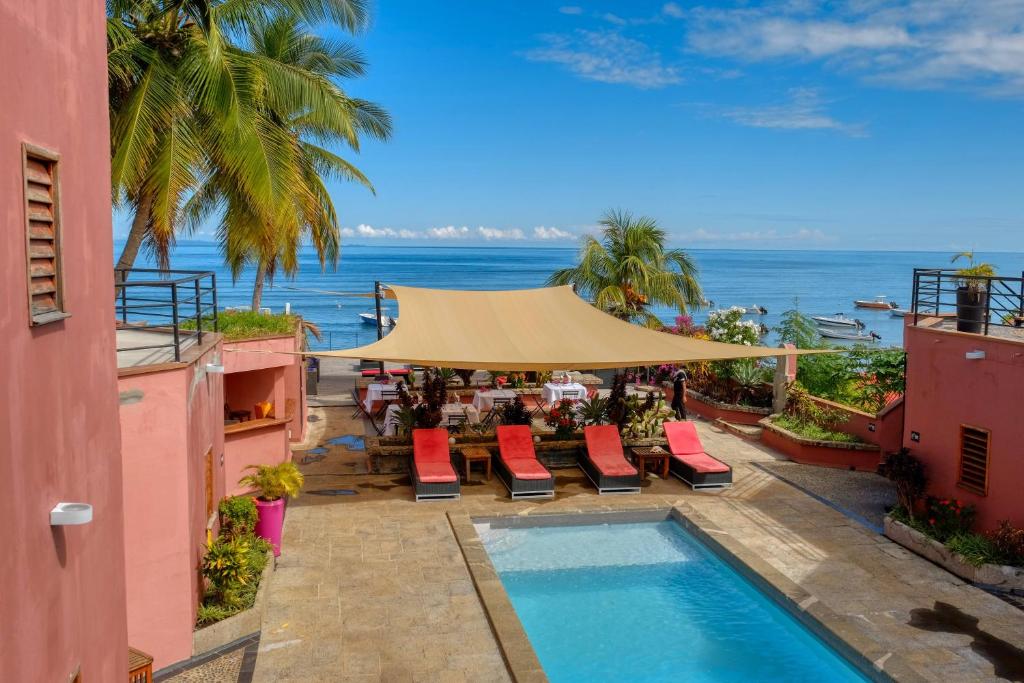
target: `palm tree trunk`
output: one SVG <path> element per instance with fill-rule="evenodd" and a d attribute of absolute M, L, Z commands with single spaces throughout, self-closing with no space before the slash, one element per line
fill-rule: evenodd
<path fill-rule="evenodd" d="M 127 269 L 132 267 L 138 254 L 139 250 L 144 239 L 153 201 L 152 195 L 147 191 L 143 191 L 139 198 L 131 228 L 122 251 L 115 268 L 120 269 Z"/>
<path fill-rule="evenodd" d="M 261 259 L 258 264 L 256 273 L 251 306 L 252 310 L 258 312 L 260 307 L 267 268 L 265 262 Z"/>

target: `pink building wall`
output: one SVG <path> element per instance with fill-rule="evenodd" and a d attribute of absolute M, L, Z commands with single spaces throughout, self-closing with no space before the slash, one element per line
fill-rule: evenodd
<path fill-rule="evenodd" d="M 1018 526 L 1024 525 L 1024 510 L 1020 493 L 1024 488 L 1024 395 L 1024 343 L 908 325 L 903 332 L 908 356 L 905 430 L 903 444 L 925 463 L 929 482 L 928 489 L 933 496 L 956 498 L 976 506 L 978 511 L 978 529 L 992 529 L 1000 519 L 1008 519 Z M 957 485 L 959 461 L 960 424 L 991 430 L 987 496 L 977 495 Z M 967 360 L 965 353 L 980 349 L 986 353 L 985 360 Z M 915 431 L 921 441 L 911 439 Z"/>
<path fill-rule="evenodd" d="M 225 443 L 224 447 L 225 463 L 224 467 L 226 486 L 226 495 L 232 496 L 248 493 L 249 489 L 238 485 L 239 478 L 250 473 L 245 468 L 255 464 L 277 464 L 290 458 L 287 423 L 272 421 L 268 425 L 252 430 L 225 435 Z"/>
<path fill-rule="evenodd" d="M 224 360 L 226 378 L 225 396 L 232 408 L 252 410 L 255 402 L 252 398 L 258 396 L 270 396 L 265 387 L 268 381 L 263 373 L 246 376 L 250 373 L 275 369 L 273 398 L 261 399 L 275 402 L 275 416 L 284 417 L 289 400 L 294 404 L 289 425 L 291 441 L 300 441 L 305 438 L 307 427 L 307 403 L 305 391 L 305 368 L 302 356 L 292 355 L 299 350 L 301 337 L 297 334 L 285 336 L 226 342 Z"/>
<path fill-rule="evenodd" d="M 125 532 L 129 540 L 124 557 L 127 573 L 128 632 L 133 644 L 153 655 L 156 670 L 192 656 L 192 635 L 197 607 L 202 595 L 201 564 L 209 519 L 206 506 L 206 455 L 211 452 L 213 509 L 224 495 L 223 375 L 205 373 L 205 365 L 222 357 L 220 338 L 214 337 L 200 355 L 175 367 L 151 372 L 123 371 L 118 383 L 125 399 L 121 409 L 122 447 L 124 466 Z"/>
<path fill-rule="evenodd" d="M 84 681 L 120 681 L 126 679 L 128 639 L 125 622 L 124 540 L 114 334 L 111 218 L 104 8 L 102 1 L 0 0 L 0 89 L 5 95 L 0 111 L 0 303 L 0 370 L 3 404 L 0 414 L 0 481 L 5 482 L 0 504 L 4 543 L 0 563 L 0 681 L 67 681 L 79 669 Z M 71 318 L 30 328 L 27 303 L 26 239 L 21 144 L 30 143 L 59 153 L 65 307 Z M 93 521 L 81 526 L 50 527 L 49 510 L 60 501 L 88 502 L 93 506 Z"/>
<path fill-rule="evenodd" d="M 882 457 L 901 448 L 904 413 L 904 398 L 895 400 L 875 415 L 837 403 L 816 397 L 812 399 L 820 405 L 829 409 L 837 410 L 846 415 L 846 420 L 834 426 L 835 430 L 853 435 L 868 443 L 880 446 Z"/>

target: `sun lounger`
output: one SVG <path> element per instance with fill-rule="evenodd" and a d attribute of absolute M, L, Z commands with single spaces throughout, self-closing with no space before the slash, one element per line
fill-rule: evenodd
<path fill-rule="evenodd" d="M 713 488 L 724 488 L 732 485 L 732 471 L 730 467 L 706 453 L 692 422 L 684 421 L 664 422 L 663 426 L 671 456 L 669 462 L 670 472 L 688 484 L 694 489 Z"/>
<path fill-rule="evenodd" d="M 641 477 L 637 469 L 626 460 L 617 427 L 613 425 L 589 426 L 584 429 L 586 451 L 580 459 L 579 466 L 597 488 L 600 494 L 609 493 L 640 493 Z"/>
<path fill-rule="evenodd" d="M 499 448 L 499 455 L 495 462 L 495 472 L 508 489 L 512 498 L 539 497 L 554 497 L 554 477 L 537 459 L 530 427 L 525 425 L 502 425 L 497 427 L 497 437 Z"/>
<path fill-rule="evenodd" d="M 451 463 L 448 439 L 450 434 L 444 429 L 413 429 L 413 452 L 412 475 L 417 502 L 426 499 L 450 498 L 455 499 L 460 498 L 460 487 L 459 478 Z"/>

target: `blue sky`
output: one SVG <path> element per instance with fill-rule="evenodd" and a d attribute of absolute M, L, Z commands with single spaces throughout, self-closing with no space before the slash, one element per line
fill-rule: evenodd
<path fill-rule="evenodd" d="M 347 242 L 384 243 L 541 241 L 564 246 L 593 227 L 604 210 L 615 207 L 655 217 L 679 245 L 694 247 L 849 249 L 1024 250 L 1024 116 L 1024 2 L 931 0 L 823 2 L 808 0 L 698 4 L 690 2 L 527 2 L 377 0 L 373 28 L 355 39 L 371 64 L 367 77 L 345 84 L 351 94 L 378 101 L 394 114 L 395 136 L 388 144 L 368 143 L 354 160 L 376 185 L 376 197 L 356 186 L 333 187 Z"/>

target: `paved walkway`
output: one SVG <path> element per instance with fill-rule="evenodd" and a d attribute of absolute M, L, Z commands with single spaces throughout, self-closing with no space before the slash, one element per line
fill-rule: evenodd
<path fill-rule="evenodd" d="M 699 422 L 698 428 L 707 450 L 735 468 L 735 487 L 722 493 L 694 493 L 677 481 L 650 480 L 640 496 L 597 496 L 578 470 L 557 470 L 558 496 L 554 501 L 510 501 L 497 480 L 464 485 L 462 501 L 414 503 L 407 476 L 347 475 L 343 454 L 336 450 L 305 466 L 308 491 L 355 490 L 358 495 L 304 495 L 289 507 L 282 555 L 271 585 L 254 681 L 506 681 L 508 674 L 446 517 L 450 509 L 473 515 L 618 509 L 679 505 L 703 515 L 888 651 L 896 654 L 926 679 L 948 681 L 1024 680 L 1024 614 L 906 551 L 751 463 L 775 461 L 772 452 Z M 345 418 L 331 427 L 359 430 Z"/>

